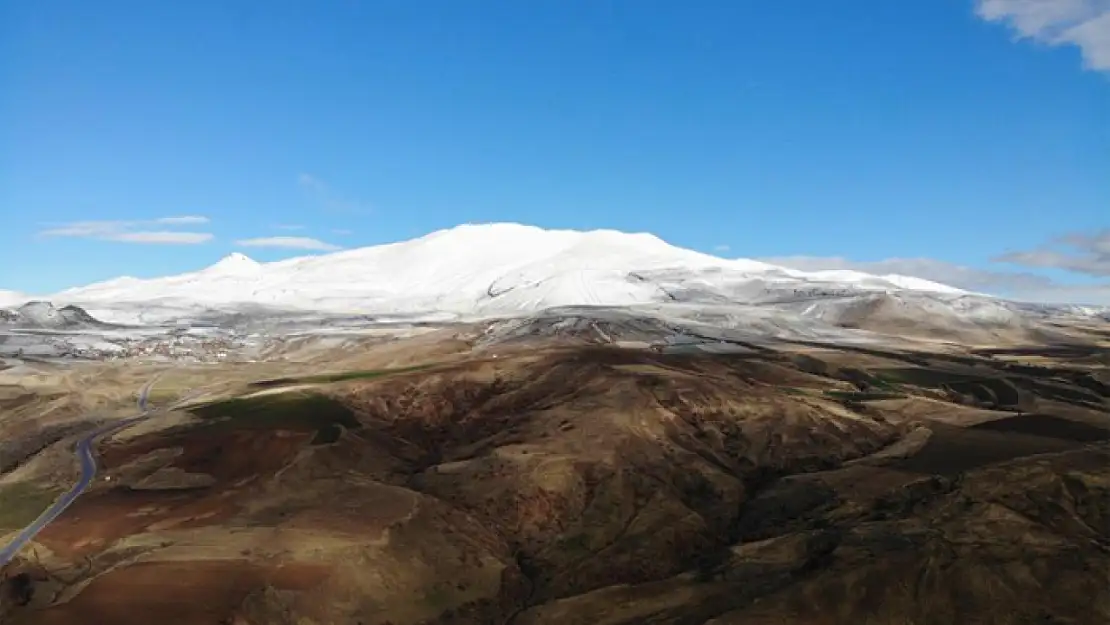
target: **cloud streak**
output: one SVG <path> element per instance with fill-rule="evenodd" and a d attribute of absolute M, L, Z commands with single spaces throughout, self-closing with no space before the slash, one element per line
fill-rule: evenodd
<path fill-rule="evenodd" d="M 122 242 L 154 244 L 201 244 L 212 240 L 214 236 L 210 233 L 173 231 L 136 231 L 112 234 L 107 240 Z"/>
<path fill-rule="evenodd" d="M 337 192 L 328 184 L 318 177 L 308 173 L 300 173 L 297 177 L 297 183 L 314 203 L 323 209 L 332 212 L 366 214 L 370 212 L 370 208 L 362 202 L 348 198 Z"/>
<path fill-rule="evenodd" d="M 146 229 L 152 226 L 195 225 L 208 223 L 208 218 L 200 216 L 174 216 L 147 220 L 102 220 L 71 222 L 56 225 L 39 232 L 39 237 L 52 238 L 78 238 L 127 243 L 190 245 L 205 243 L 214 239 L 214 235 L 207 232 L 180 231 L 160 229 Z"/>
<path fill-rule="evenodd" d="M 984 20 L 1006 24 L 1022 38 L 1027 38 L 1052 46 L 1075 46 L 1080 50 L 1084 65 L 1090 69 L 1103 72 L 1110 72 L 1110 3 L 1106 0 L 977 0 L 976 14 Z"/>
<path fill-rule="evenodd" d="M 183 216 L 175 216 L 165 217 L 154 220 L 157 223 L 167 225 L 191 225 L 206 224 L 210 222 L 209 218 L 205 216 L 193 215 L 187 215 Z"/>
<path fill-rule="evenodd" d="M 849 269 L 877 275 L 895 274 L 920 278 L 972 291 L 1002 296 L 1022 301 L 1052 303 L 1076 303 L 1110 305 L 1110 282 L 1096 282 L 1092 284 L 1064 284 L 1042 275 L 1024 271 L 1000 271 L 970 267 L 929 258 L 894 258 L 877 261 L 854 261 L 841 257 L 790 256 L 759 258 L 764 262 L 806 271 Z M 1027 266 L 1069 268 L 1077 267 L 1090 269 L 1090 261 L 1076 262 L 1074 258 L 1051 256 L 1041 252 L 1018 252 L 1004 255 L 994 260 L 1010 262 L 1024 261 Z M 1082 240 L 1093 246 L 1105 244 L 1098 235 L 1086 235 Z M 1070 235 L 1061 239 L 1073 240 L 1084 235 Z M 1088 271 L 1089 276 L 1107 275 Z"/>
<path fill-rule="evenodd" d="M 1016 292 L 1052 287 L 1053 281 L 1045 277 L 1026 272 L 1007 272 L 978 269 L 929 258 L 893 258 L 876 261 L 854 261 L 841 257 L 790 256 L 758 259 L 765 262 L 805 271 L 848 269 L 878 275 L 894 274 L 920 278 L 972 291 L 999 292 Z"/>
<path fill-rule="evenodd" d="M 320 251 L 333 251 L 341 249 L 339 246 L 313 238 L 307 237 L 281 236 L 242 239 L 235 241 L 235 245 L 246 247 L 275 248 Z"/>
<path fill-rule="evenodd" d="M 1040 247 L 1032 250 L 1010 252 L 996 257 L 994 261 L 1030 267 L 1059 269 L 1101 278 L 1110 277 L 1110 228 L 1092 234 L 1084 233 L 1072 233 L 1059 237 Z"/>

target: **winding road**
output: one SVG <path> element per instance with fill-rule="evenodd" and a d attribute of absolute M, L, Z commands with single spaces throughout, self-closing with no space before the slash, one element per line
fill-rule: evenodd
<path fill-rule="evenodd" d="M 63 513 L 85 490 L 95 478 L 97 467 L 92 446 L 99 437 L 115 433 L 149 417 L 152 411 L 148 404 L 148 396 L 157 378 L 156 375 L 141 388 L 137 402 L 139 415 L 111 423 L 87 433 L 78 441 L 75 449 L 80 465 L 81 475 L 77 483 L 9 542 L 0 552 L 0 569 L 6 565 L 50 523 Z"/>

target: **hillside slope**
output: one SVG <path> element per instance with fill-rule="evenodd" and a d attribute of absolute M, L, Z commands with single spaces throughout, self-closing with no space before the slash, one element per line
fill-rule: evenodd
<path fill-rule="evenodd" d="M 105 477 L 39 536 L 37 549 L 10 571 L 6 588 L 24 591 L 0 618 L 11 625 L 180 623 L 184 625 L 296 625 L 338 623 L 413 625 L 594 625 L 771 623 L 905 625 L 1065 623 L 1094 625 L 1110 619 L 1110 477 L 1110 390 L 1074 364 L 1016 368 L 996 359 L 877 351 L 771 351 L 731 356 L 654 354 L 646 350 L 534 345 L 395 373 L 360 371 L 266 380 L 244 385 L 236 398 L 209 402 L 101 445 Z M 0 532 L 20 526 L 34 509 L 0 517 Z M 44 467 L 28 463 L 19 476 L 27 481 Z M 72 466 L 60 443 L 57 466 Z"/>

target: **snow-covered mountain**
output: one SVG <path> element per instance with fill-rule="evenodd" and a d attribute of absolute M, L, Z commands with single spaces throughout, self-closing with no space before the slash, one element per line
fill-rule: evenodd
<path fill-rule="evenodd" d="M 650 234 L 631 234 L 608 230 L 588 231 L 548 230 L 516 224 L 482 224 L 445 229 L 408 241 L 263 264 L 235 253 L 202 270 L 156 279 L 123 277 L 42 297 L 31 309 L 0 311 L 0 324 L 12 329 L 0 341 L 30 340 L 23 326 L 50 329 L 50 319 L 78 310 L 114 327 L 67 322 L 57 331 L 112 333 L 188 332 L 231 333 L 244 339 L 288 335 L 316 335 L 433 326 L 445 323 L 500 319 L 521 324 L 521 332 L 567 332 L 567 328 L 605 326 L 612 336 L 643 333 L 643 327 L 696 328 L 699 333 L 726 331 L 754 337 L 831 341 L 871 341 L 892 338 L 977 344 L 1061 339 L 1057 327 L 1071 319 L 1085 323 L 1108 311 L 1015 303 L 916 278 L 838 270 L 806 272 L 746 259 L 726 259 L 675 247 Z M 26 312 L 47 322 L 28 325 Z"/>
<path fill-rule="evenodd" d="M 804 272 L 746 259 L 725 259 L 673 246 L 650 234 L 631 234 L 608 230 L 589 231 L 549 230 L 524 225 L 502 223 L 458 226 L 409 241 L 261 264 L 237 252 L 200 271 L 150 280 L 126 277 L 60 292 L 50 301 L 85 305 L 94 311 L 127 303 L 159 303 L 163 306 L 216 308 L 247 303 L 289 309 L 382 314 L 432 312 L 451 313 L 465 318 L 515 314 L 559 306 L 588 305 L 624 306 L 679 301 L 739 302 L 754 303 L 815 294 L 914 291 L 955 298 L 966 294 L 959 289 L 921 279 L 897 275 L 877 276 L 851 271 Z"/>
<path fill-rule="evenodd" d="M 106 326 L 79 307 L 73 305 L 57 308 L 49 302 L 41 301 L 28 301 L 20 306 L 8 309 L 0 308 L 0 327 L 10 327 L 44 329 L 65 329 L 70 330 L 84 328 L 96 328 Z"/>

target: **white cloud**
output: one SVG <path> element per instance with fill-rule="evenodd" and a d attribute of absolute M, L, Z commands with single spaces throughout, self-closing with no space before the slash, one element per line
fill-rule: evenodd
<path fill-rule="evenodd" d="M 273 237 L 265 237 L 244 239 L 235 241 L 236 245 L 247 247 L 266 247 L 292 249 L 324 251 L 333 251 L 341 249 L 340 247 L 317 239 L 306 237 L 277 236 Z"/>
<path fill-rule="evenodd" d="M 62 224 L 39 232 L 39 236 L 50 237 L 68 237 L 97 238 L 117 232 L 128 227 L 133 222 L 119 221 L 84 221 Z"/>
<path fill-rule="evenodd" d="M 1008 24 L 1021 38 L 1029 38 L 1052 46 L 1069 45 L 1079 47 L 1085 66 L 1093 70 L 1110 72 L 1110 0 L 977 0 L 976 13 L 985 20 Z"/>
<path fill-rule="evenodd" d="M 353 234 L 353 231 L 349 229 L 342 229 L 336 228 L 338 229 L 332 229 L 331 232 L 336 235 L 346 236 L 347 235 Z"/>
<path fill-rule="evenodd" d="M 193 215 L 187 215 L 183 216 L 175 216 L 165 217 L 154 220 L 157 224 L 172 225 L 189 225 L 206 224 L 210 222 L 209 218 L 205 216 Z"/>
<path fill-rule="evenodd" d="M 348 198 L 337 192 L 328 184 L 318 177 L 308 173 L 300 173 L 297 177 L 297 182 L 315 203 L 325 210 L 335 212 L 354 213 L 365 214 L 370 212 L 370 208 L 362 202 Z"/>
<path fill-rule="evenodd" d="M 275 224 L 274 227 L 275 229 L 287 231 L 294 231 L 303 230 L 305 226 L 298 224 Z"/>
<path fill-rule="evenodd" d="M 792 256 L 763 258 L 758 259 L 769 263 L 805 271 L 840 269 L 849 269 L 877 275 L 894 274 L 921 278 L 973 291 L 997 295 L 1024 301 L 1064 303 L 1110 304 L 1110 283 L 1076 285 L 1062 284 L 1047 277 L 1026 272 L 998 271 L 974 268 L 929 258 L 894 258 L 877 261 L 854 261 L 841 257 L 824 257 Z"/>
<path fill-rule="evenodd" d="M 714 246 L 713 251 L 720 253 L 728 252 L 731 249 L 729 245 L 725 244 L 721 244 Z"/>
<path fill-rule="evenodd" d="M 199 244 L 209 242 L 215 237 L 210 233 L 172 231 L 134 231 L 111 234 L 102 238 L 106 240 L 135 243 L 160 244 Z"/>
<path fill-rule="evenodd" d="M 119 242 L 157 244 L 199 244 L 207 242 L 215 238 L 211 233 L 162 230 L 142 230 L 144 226 L 158 225 L 167 226 L 207 223 L 208 218 L 197 216 L 181 216 L 177 217 L 167 217 L 149 220 L 105 220 L 72 222 L 55 225 L 39 232 L 39 236 L 51 238 L 81 238 Z"/>

